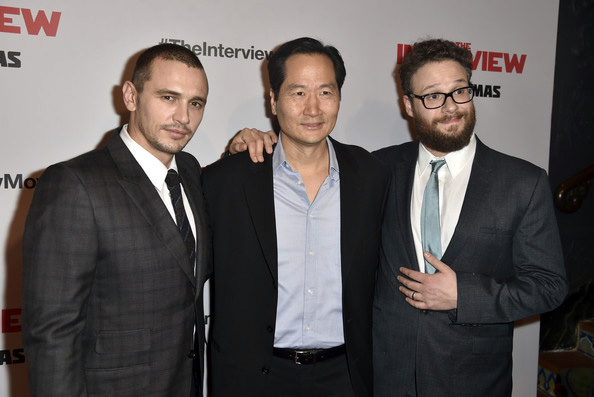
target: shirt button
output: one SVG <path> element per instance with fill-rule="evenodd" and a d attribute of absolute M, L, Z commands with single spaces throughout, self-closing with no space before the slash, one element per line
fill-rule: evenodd
<path fill-rule="evenodd" d="M 307 326 L 305 327 L 306 331 L 310 331 L 310 326 Z"/>
<path fill-rule="evenodd" d="M 300 180 L 298 180 L 297 184 L 301 185 L 302 183 L 302 181 Z"/>
<path fill-rule="evenodd" d="M 313 294 L 313 290 L 312 289 L 308 289 L 307 293 L 308 291 L 308 294 L 312 295 Z"/>
<path fill-rule="evenodd" d="M 309 251 L 309 255 L 312 256 L 314 255 L 314 252 L 313 251 Z"/>

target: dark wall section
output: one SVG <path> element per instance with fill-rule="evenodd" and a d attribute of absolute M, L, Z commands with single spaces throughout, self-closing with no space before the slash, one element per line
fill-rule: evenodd
<path fill-rule="evenodd" d="M 560 3 L 553 104 L 549 170 L 551 183 L 553 189 L 580 171 L 594 165 L 594 2 L 590 0 L 561 0 Z M 562 306 L 556 310 L 542 316 L 541 333 L 541 346 L 542 350 L 567 349 L 574 347 L 576 343 L 576 324 L 581 320 L 594 318 L 594 221 L 594 180 L 580 209 L 572 213 L 565 213 L 557 210 L 557 214 L 570 286 L 570 294 Z"/>

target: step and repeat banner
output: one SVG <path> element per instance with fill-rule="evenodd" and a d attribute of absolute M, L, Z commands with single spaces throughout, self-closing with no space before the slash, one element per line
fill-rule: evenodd
<path fill-rule="evenodd" d="M 372 150 L 412 139 L 393 73 L 411 43 L 424 38 L 444 37 L 470 49 L 473 54 L 478 136 L 491 147 L 547 167 L 548 158 L 558 7 L 558 0 L 503 0 L 496 2 L 470 0 L 382 1 L 304 0 L 297 2 L 224 0 L 216 2 L 189 0 L 150 1 L 144 0 L 77 2 L 66 0 L 0 0 L 0 240 L 3 244 L 0 259 L 0 397 L 27 397 L 27 357 L 21 344 L 21 246 L 25 217 L 39 177 L 48 165 L 83 153 L 103 144 L 110 131 L 128 120 L 121 96 L 121 85 L 129 78 L 138 52 L 157 43 L 174 43 L 188 47 L 201 57 L 211 86 L 203 122 L 187 148 L 205 165 L 217 160 L 231 137 L 243 127 L 272 128 L 265 77 L 265 60 L 277 45 L 300 36 L 310 36 L 337 47 L 345 59 L 347 74 L 339 118 L 333 137 Z M 516 325 L 514 352 L 514 396 L 535 396 L 539 323 L 536 318 Z"/>

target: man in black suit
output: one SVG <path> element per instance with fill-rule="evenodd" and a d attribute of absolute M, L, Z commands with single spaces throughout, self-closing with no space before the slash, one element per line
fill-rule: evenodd
<path fill-rule="evenodd" d="M 525 161 L 502 154 L 487 147 L 474 135 L 475 115 L 471 82 L 472 64 L 470 51 L 446 40 L 427 40 L 415 44 L 399 68 L 406 114 L 413 120 L 420 143 L 412 142 L 379 150 L 374 154 L 392 169 L 393 177 L 384 220 L 379 271 L 375 294 L 373 319 L 375 387 L 376 396 L 506 396 L 511 394 L 513 321 L 554 309 L 564 298 L 567 288 L 559 237 L 553 210 L 551 192 L 545 171 Z M 436 188 L 437 222 L 431 227 L 430 185 Z M 431 233 L 436 231 L 437 242 L 433 243 Z"/>
<path fill-rule="evenodd" d="M 419 141 L 382 149 L 373 153 L 392 169 L 392 180 L 383 223 L 380 262 L 374 302 L 373 329 L 374 366 L 374 391 L 376 396 L 505 396 L 511 394 L 513 321 L 554 309 L 564 298 L 568 288 L 548 181 L 545 171 L 525 161 L 502 154 L 485 146 L 474 134 L 475 116 L 471 83 L 472 60 L 470 51 L 446 40 L 428 40 L 415 44 L 399 69 L 406 112 L 412 118 Z M 255 161 L 262 146 L 269 149 L 275 136 L 245 129 L 231 144 L 232 151 L 249 149 Z M 424 203 L 428 181 L 433 177 L 435 182 L 437 222 L 424 230 L 423 219 L 430 225 Z M 437 230 L 437 250 L 428 236 Z M 441 163 L 434 176 L 432 162 Z"/>
<path fill-rule="evenodd" d="M 194 157 L 181 151 L 192 137 L 201 121 L 208 92 L 208 83 L 202 64 L 192 52 L 180 46 L 166 44 L 152 47 L 139 56 L 131 81 L 123 85 L 123 99 L 130 113 L 130 122 L 115 133 L 105 146 L 48 168 L 41 178 L 28 214 L 23 241 L 23 337 L 29 365 L 29 383 L 32 396 L 200 396 L 204 337 L 202 286 L 207 276 L 211 249 L 200 183 L 200 166 Z"/>
<path fill-rule="evenodd" d="M 210 349 L 212 362 L 212 391 L 214 396 L 372 396 L 371 309 L 379 249 L 379 236 L 390 173 L 374 158 L 361 148 L 342 144 L 328 137 L 336 123 L 345 71 L 341 56 L 336 49 L 308 37 L 287 42 L 275 51 L 268 64 L 271 106 L 281 128 L 280 139 L 273 154 L 264 155 L 262 163 L 252 163 L 247 152 L 226 158 L 206 168 L 203 183 L 213 238 L 214 273 L 212 283 L 213 297 Z"/>

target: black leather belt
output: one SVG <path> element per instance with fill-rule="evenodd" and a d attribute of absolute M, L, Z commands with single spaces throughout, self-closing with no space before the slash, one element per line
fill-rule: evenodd
<path fill-rule="evenodd" d="M 315 363 L 339 356 L 346 353 L 345 344 L 331 348 L 325 349 L 292 350 L 294 349 L 280 348 L 273 348 L 273 355 L 281 358 L 288 359 L 299 365 L 315 364 Z"/>

